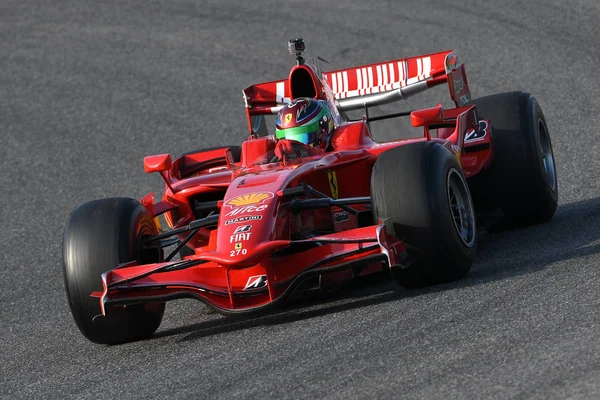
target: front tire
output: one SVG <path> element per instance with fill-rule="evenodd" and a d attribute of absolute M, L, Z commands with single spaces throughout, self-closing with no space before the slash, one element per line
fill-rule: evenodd
<path fill-rule="evenodd" d="M 445 282 L 460 278 L 467 274 L 473 262 L 476 251 L 477 241 L 475 214 L 467 184 L 460 165 L 450 151 L 437 142 L 419 142 L 405 145 L 392 149 L 380 155 L 372 171 L 371 184 L 371 192 L 375 221 L 390 219 L 387 224 L 389 233 L 403 240 L 410 254 L 417 259 L 407 268 L 394 267 L 390 270 L 397 282 L 406 287 L 414 287 Z"/>
<path fill-rule="evenodd" d="M 112 269 L 123 263 L 135 260 L 139 262 L 159 262 L 163 253 L 157 249 L 142 249 L 141 244 L 142 237 L 156 235 L 157 229 L 146 209 L 137 200 L 126 198 L 115 198 L 91 201 L 78 206 L 69 217 L 66 224 L 63 241 L 63 270 L 66 293 L 71 311 L 77 325 L 84 336 L 93 342 L 103 344 L 112 344 L 138 340 L 151 336 L 159 326 L 164 312 L 165 304 L 159 303 L 113 308 L 108 317 L 92 321 L 94 317 L 101 314 L 99 298 L 89 296 L 93 292 L 103 290 L 101 274 Z"/>

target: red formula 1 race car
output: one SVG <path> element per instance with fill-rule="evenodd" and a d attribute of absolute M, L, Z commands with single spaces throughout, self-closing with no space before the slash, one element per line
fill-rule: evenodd
<path fill-rule="evenodd" d="M 557 178 L 549 133 L 543 113 L 534 96 L 523 92 L 502 93 L 472 100 L 464 68 L 453 50 L 324 73 L 302 57 L 304 43 L 297 39 L 288 43 L 297 60 L 286 79 L 250 86 L 243 91 L 250 135 L 240 146 L 226 146 L 187 153 L 173 161 L 168 153 L 144 158 L 145 172 L 160 174 L 167 184 L 162 200 L 156 202 L 152 192 L 140 200 L 117 198 L 96 200 L 78 206 L 68 218 L 64 234 L 63 261 L 66 290 L 71 310 L 79 329 L 89 340 L 99 343 L 118 343 L 149 337 L 159 327 L 167 300 L 193 297 L 226 316 L 264 311 L 284 302 L 293 293 L 332 288 L 355 277 L 384 271 L 407 288 L 459 279 L 470 270 L 476 251 L 478 232 L 482 225 L 504 228 L 545 222 L 553 217 L 557 204 Z M 286 141 L 289 152 L 282 156 L 278 150 L 281 139 L 266 132 L 265 116 L 313 99 L 326 107 L 331 115 L 326 149 L 303 152 L 294 141 Z M 435 107 L 369 118 L 368 107 L 400 100 L 445 83 L 457 108 Z M 372 139 L 369 126 L 372 121 L 407 116 L 415 127 L 422 127 L 423 137 L 379 143 Z M 347 112 L 364 108 L 365 116 L 358 120 L 348 119 Z M 289 122 L 307 110 L 298 108 L 297 115 L 285 114 L 282 118 Z M 157 218 L 162 215 L 171 229 L 163 232 Z"/>

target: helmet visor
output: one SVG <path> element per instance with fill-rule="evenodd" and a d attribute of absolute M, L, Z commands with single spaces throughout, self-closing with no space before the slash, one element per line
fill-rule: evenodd
<path fill-rule="evenodd" d="M 317 138 L 317 134 L 319 130 L 319 121 L 317 120 L 316 122 L 302 126 L 285 129 L 276 129 L 276 138 L 281 139 L 295 140 L 302 143 L 309 145 L 313 144 Z"/>

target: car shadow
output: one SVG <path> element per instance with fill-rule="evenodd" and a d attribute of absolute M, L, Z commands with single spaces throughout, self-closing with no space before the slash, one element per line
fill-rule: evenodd
<path fill-rule="evenodd" d="M 208 336 L 263 326 L 283 324 L 354 309 L 360 308 L 393 300 L 399 298 L 399 292 L 393 288 L 391 283 L 381 276 L 375 278 L 371 277 L 368 288 L 363 287 L 359 288 L 359 281 L 364 283 L 360 286 L 365 285 L 363 279 L 358 279 L 351 285 L 331 293 L 315 294 L 309 298 L 293 299 L 284 306 L 266 314 L 230 317 L 222 317 L 216 314 L 214 319 L 157 332 L 151 339 L 183 334 L 188 334 L 180 340 L 184 341 L 191 340 Z"/>
<path fill-rule="evenodd" d="M 557 262 L 600 253 L 600 198 L 592 199 L 560 206 L 551 222 L 535 226 L 493 234 L 485 233 L 480 238 L 478 257 L 469 275 L 459 281 L 417 289 L 408 290 L 399 287 L 383 274 L 357 279 L 346 287 L 333 292 L 295 300 L 284 307 L 266 315 L 230 318 L 217 315 L 205 321 L 157 332 L 151 339 L 162 338 L 177 335 L 185 335 L 180 341 L 199 339 L 203 337 L 262 326 L 282 324 L 303 320 L 416 296 L 467 287 L 537 272 Z"/>

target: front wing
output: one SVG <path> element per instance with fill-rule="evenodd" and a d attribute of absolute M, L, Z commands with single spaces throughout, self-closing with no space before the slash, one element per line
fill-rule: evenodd
<path fill-rule="evenodd" d="M 384 223 L 377 225 L 301 240 L 278 240 L 265 243 L 260 248 L 253 251 L 253 259 L 237 264 L 219 254 L 209 252 L 187 257 L 183 260 L 151 264 L 138 265 L 134 262 L 123 264 L 102 275 L 103 292 L 95 292 L 91 295 L 99 298 L 102 315 L 107 316 L 114 307 L 184 298 L 193 298 L 201 301 L 218 312 L 228 315 L 257 312 L 269 309 L 283 302 L 311 277 L 329 277 L 336 281 L 342 281 L 388 268 L 401 268 L 407 262 L 407 253 L 400 240 L 388 234 Z"/>

